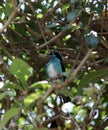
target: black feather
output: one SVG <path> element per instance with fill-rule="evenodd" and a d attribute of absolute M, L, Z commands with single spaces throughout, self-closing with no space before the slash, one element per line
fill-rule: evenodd
<path fill-rule="evenodd" d="M 61 64 L 63 72 L 65 72 L 65 66 L 64 66 L 61 54 L 58 52 L 54 52 L 54 53 L 56 56 L 61 62 Z"/>
<path fill-rule="evenodd" d="M 54 119 L 54 121 L 52 121 L 50 128 L 57 128 L 57 123 Z"/>

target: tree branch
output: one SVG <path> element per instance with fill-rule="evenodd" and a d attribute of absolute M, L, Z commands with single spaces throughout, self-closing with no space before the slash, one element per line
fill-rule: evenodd
<path fill-rule="evenodd" d="M 82 61 L 76 69 L 77 70 L 73 70 L 75 71 L 71 73 L 71 77 L 61 84 L 57 85 L 56 84 L 52 85 L 42 97 L 37 103 L 37 114 L 40 115 L 44 112 L 43 111 L 44 102 L 47 98 L 48 96 L 52 94 L 55 89 L 60 89 L 66 86 L 73 81 L 73 80 L 75 76 L 81 69 L 86 62 L 90 55 L 91 55 L 92 49 L 89 49 L 86 55 L 83 59 Z"/>
<path fill-rule="evenodd" d="M 53 38 L 52 39 L 48 41 L 36 48 L 38 50 L 39 50 L 46 47 L 47 46 L 52 43 L 59 38 L 65 33 L 68 31 L 66 30 L 64 30 L 62 31 Z"/>
<path fill-rule="evenodd" d="M 14 9 L 12 13 L 9 18 L 4 25 L 0 30 L 0 34 L 7 28 L 14 18 L 20 7 L 22 3 L 18 3 L 20 4 L 15 8 Z"/>

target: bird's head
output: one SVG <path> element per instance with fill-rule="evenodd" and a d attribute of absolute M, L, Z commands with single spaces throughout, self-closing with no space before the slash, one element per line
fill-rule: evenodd
<path fill-rule="evenodd" d="M 50 53 L 49 56 L 51 59 L 55 58 L 57 56 L 53 53 Z"/>
<path fill-rule="evenodd" d="M 57 52 L 53 52 L 49 54 L 51 58 L 56 58 L 54 57 L 58 58 L 62 63 L 62 58 L 60 53 L 56 51 Z"/>

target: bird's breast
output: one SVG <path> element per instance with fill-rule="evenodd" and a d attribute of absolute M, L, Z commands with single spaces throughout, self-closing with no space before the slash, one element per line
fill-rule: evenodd
<path fill-rule="evenodd" d="M 53 63 L 52 63 L 48 65 L 48 74 L 50 78 L 56 77 L 58 75 L 57 71 L 56 71 Z"/>

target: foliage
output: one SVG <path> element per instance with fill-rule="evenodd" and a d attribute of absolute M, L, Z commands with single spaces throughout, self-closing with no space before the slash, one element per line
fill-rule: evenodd
<path fill-rule="evenodd" d="M 108 37 L 108 30 L 107 32 L 108 24 L 108 16 L 107 7 L 108 5 L 106 0 L 42 0 L 44 1 L 38 0 L 1 0 L 0 3 L 0 130 L 13 130 L 18 129 L 27 130 L 47 130 L 55 119 L 58 126 L 58 130 L 76 130 L 74 129 L 83 130 L 107 130 L 108 128 L 108 79 L 108 50 L 107 52 L 108 47 L 107 43 Z M 51 84 L 52 79 L 46 78 L 45 66 L 49 60 L 48 53 L 58 51 L 63 55 L 63 62 L 66 68 L 66 72 L 64 74 L 67 78 L 66 82 L 55 86 Z M 70 98 L 71 102 L 65 102 L 60 98 L 60 94 Z M 62 88 L 58 90 L 57 86 Z"/>

